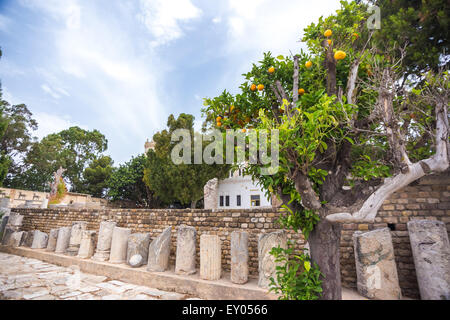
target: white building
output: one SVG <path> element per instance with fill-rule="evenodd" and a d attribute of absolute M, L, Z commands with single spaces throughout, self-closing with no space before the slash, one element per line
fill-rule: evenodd
<path fill-rule="evenodd" d="M 221 180 L 215 179 L 208 181 L 204 188 L 204 205 L 205 209 L 234 209 L 263 208 L 272 207 L 272 198 L 267 198 L 263 190 L 254 182 L 252 180 L 251 176 L 243 175 L 242 170 L 237 170 L 233 172 L 231 171 L 229 177 Z"/>

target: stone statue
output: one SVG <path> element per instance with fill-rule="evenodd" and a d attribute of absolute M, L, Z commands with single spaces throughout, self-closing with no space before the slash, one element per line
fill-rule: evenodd
<path fill-rule="evenodd" d="M 50 198 L 54 198 L 56 196 L 57 192 L 58 185 L 62 179 L 62 176 L 66 169 L 64 169 L 60 166 L 58 170 L 52 175 L 54 175 L 54 179 L 52 183 L 51 184 Z"/>

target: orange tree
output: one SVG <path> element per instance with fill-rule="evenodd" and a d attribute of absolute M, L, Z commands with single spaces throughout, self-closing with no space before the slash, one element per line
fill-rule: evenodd
<path fill-rule="evenodd" d="M 308 48 L 308 53 L 301 51 L 290 57 L 273 57 L 269 52 L 244 75 L 245 81 L 240 87 L 240 92 L 233 95 L 225 90 L 219 97 L 205 99 L 203 112 L 206 119 L 204 127 L 209 128 L 249 130 L 279 129 L 279 171 L 272 175 L 261 175 L 262 163 L 250 164 L 246 170 L 270 193 L 276 194 L 283 202 L 283 211 L 278 222 L 285 228 L 300 229 L 309 243 L 311 259 L 320 269 L 322 291 L 315 292 L 324 299 L 341 299 L 339 248 L 342 223 L 361 222 L 373 222 L 379 207 L 392 193 L 428 173 L 446 170 L 449 165 L 448 128 L 448 73 L 421 75 L 406 86 L 397 85 L 402 77 L 404 50 L 393 45 L 388 52 L 377 52 L 373 30 L 367 29 L 366 22 L 370 14 L 364 4 L 341 1 L 341 9 L 335 14 L 306 27 L 303 40 Z M 279 279 L 290 278 L 291 284 L 281 284 L 282 290 L 296 290 L 304 284 L 295 282 L 294 277 L 287 276 L 286 265 L 278 269 Z M 420 153 L 414 148 L 423 132 L 429 133 L 426 147 Z M 289 298 L 301 298 L 302 295 L 284 294 Z M 299 273 L 309 272 L 309 268 L 298 268 Z"/>

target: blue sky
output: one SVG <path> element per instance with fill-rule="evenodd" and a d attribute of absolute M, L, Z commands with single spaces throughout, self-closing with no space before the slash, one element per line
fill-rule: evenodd
<path fill-rule="evenodd" d="M 298 51 L 305 46 L 299 42 L 304 27 L 322 15 L 329 15 L 339 7 L 338 0 L 250 0 L 213 1 L 209 0 L 97 0 L 93 1 L 61 0 L 0 0 L 0 44 L 3 54 L 0 64 L 0 75 L 4 99 L 14 104 L 25 103 L 38 121 L 39 128 L 34 134 L 39 138 L 75 125 L 91 130 L 96 128 L 108 138 L 108 153 L 117 165 L 144 151 L 144 141 L 165 126 L 169 114 L 190 113 L 196 117 L 196 126 L 200 129 L 202 98 L 217 96 L 225 89 L 235 93 L 242 80 L 241 74 L 249 70 L 251 63 L 258 61 L 265 51 L 272 51 L 275 55 Z"/>

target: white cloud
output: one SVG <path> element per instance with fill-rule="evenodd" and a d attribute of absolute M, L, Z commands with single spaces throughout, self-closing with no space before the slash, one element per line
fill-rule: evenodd
<path fill-rule="evenodd" d="M 83 129 L 87 130 L 87 127 L 76 123 L 71 120 L 69 116 L 60 116 L 43 112 L 34 112 L 33 115 L 34 119 L 38 122 L 38 128 L 35 133 L 38 138 L 41 139 L 49 134 L 59 132 L 73 126 L 78 126 Z"/>
<path fill-rule="evenodd" d="M 6 16 L 2 14 L 0 14 L 0 31 L 7 32 L 9 31 L 9 26 L 11 22 L 11 19 Z"/>
<path fill-rule="evenodd" d="M 140 1 L 142 13 L 138 14 L 138 18 L 147 28 L 155 38 L 151 43 L 152 46 L 157 46 L 162 45 L 179 38 L 183 35 L 181 23 L 197 18 L 202 14 L 202 10 L 193 5 L 190 0 L 142 0 Z"/>
<path fill-rule="evenodd" d="M 41 87 L 42 90 L 51 96 L 55 99 L 59 99 L 60 97 L 61 96 L 54 91 L 46 84 L 42 84 Z"/>
<path fill-rule="evenodd" d="M 220 17 L 214 17 L 212 20 L 213 23 L 217 24 L 221 22 L 222 20 L 222 18 Z"/>

